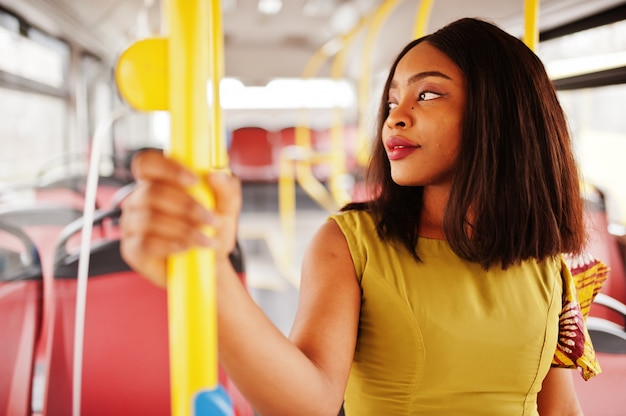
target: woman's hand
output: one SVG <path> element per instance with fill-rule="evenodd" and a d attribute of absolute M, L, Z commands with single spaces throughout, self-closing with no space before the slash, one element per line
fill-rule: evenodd
<path fill-rule="evenodd" d="M 132 171 L 138 183 L 137 188 L 127 197 L 122 206 L 121 229 L 121 253 L 123 258 L 133 269 L 142 274 L 158 285 L 166 286 L 166 260 L 169 255 L 197 246 L 210 247 L 214 248 L 218 257 L 227 257 L 236 244 L 237 221 L 241 206 L 241 187 L 237 179 L 225 173 L 213 173 L 201 178 L 175 161 L 166 157 L 159 151 L 144 151 L 135 156 L 132 165 Z M 215 210 L 209 211 L 188 193 L 189 187 L 197 185 L 203 181 L 212 190 L 215 200 Z M 207 226 L 215 229 L 215 236 L 209 237 L 205 232 Z"/>

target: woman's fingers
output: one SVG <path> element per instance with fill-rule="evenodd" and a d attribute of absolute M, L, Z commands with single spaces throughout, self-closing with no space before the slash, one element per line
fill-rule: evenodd
<path fill-rule="evenodd" d="M 123 237 L 134 237 L 140 239 L 144 249 L 154 255 L 165 256 L 188 249 L 195 246 L 211 246 L 211 240 L 201 230 L 196 224 L 177 218 L 152 212 L 141 211 L 133 215 L 122 216 Z"/>
<path fill-rule="evenodd" d="M 210 225 L 214 222 L 215 215 L 196 200 L 183 188 L 161 182 L 153 181 L 140 183 L 130 196 L 126 200 L 123 205 L 123 208 L 132 212 L 153 212 L 160 215 L 173 217 L 195 226 Z"/>
<path fill-rule="evenodd" d="M 198 178 L 193 172 L 174 160 L 166 157 L 160 151 L 152 150 L 148 150 L 136 154 L 132 161 L 131 170 L 137 181 L 142 181 L 146 180 L 163 182 L 180 186 L 188 186 L 193 184 L 198 181 Z"/>
<path fill-rule="evenodd" d="M 208 175 L 206 179 L 209 187 L 213 193 L 215 201 L 215 208 L 214 212 L 216 219 L 213 224 L 215 231 L 214 246 L 217 256 L 227 256 L 234 248 L 236 244 L 237 234 L 237 226 L 242 203 L 240 181 L 231 175 L 223 172 L 213 172 Z"/>
<path fill-rule="evenodd" d="M 222 216 L 230 216 L 238 218 L 241 208 L 242 203 L 241 192 L 241 183 L 237 178 L 225 172 L 218 171 L 210 173 L 207 177 L 208 185 L 214 194 L 216 202 L 215 211 Z"/>
<path fill-rule="evenodd" d="M 199 236 L 201 224 L 210 223 L 213 217 L 208 211 L 187 194 L 184 188 L 198 180 L 193 174 L 179 164 L 165 157 L 160 151 L 145 151 L 134 156 L 132 164 L 132 170 L 138 182 L 138 186 L 133 191 L 123 202 L 120 226 L 122 235 L 121 242 L 121 254 L 125 261 L 135 270 L 161 286 L 166 285 L 166 260 L 169 255 L 183 250 L 194 245 L 206 245 L 205 237 Z"/>
<path fill-rule="evenodd" d="M 135 156 L 132 166 L 133 172 L 138 181 L 138 186 L 125 200 L 122 206 L 121 228 L 122 232 L 122 256 L 132 268 L 156 283 L 164 286 L 166 281 L 166 260 L 169 255 L 199 246 L 214 248 L 217 255 L 227 256 L 234 247 L 236 242 L 238 216 L 241 208 L 241 188 L 239 180 L 227 174 L 218 172 L 207 175 L 206 182 L 215 198 L 215 207 L 211 212 L 188 193 L 188 187 L 198 182 L 199 178 L 185 167 L 156 151 L 145 151 Z M 215 229 L 210 238 L 206 233 L 208 226 Z"/>

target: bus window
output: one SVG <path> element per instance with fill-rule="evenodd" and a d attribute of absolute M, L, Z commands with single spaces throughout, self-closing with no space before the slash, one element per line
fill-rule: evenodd
<path fill-rule="evenodd" d="M 626 175 L 626 165 L 623 160 L 626 153 L 626 119 L 623 115 L 623 110 L 626 106 L 626 20 L 619 20 L 569 34 L 548 39 L 539 44 L 538 53 L 543 61 L 559 92 L 559 97 L 567 116 L 583 179 L 586 183 L 600 189 L 604 195 L 609 223 L 626 225 L 626 183 L 623 179 Z"/>
<path fill-rule="evenodd" d="M 64 100 L 57 97 L 47 96 L 4 88 L 0 88 L 0 113 L 4 116 L 0 117 L 0 131 L 2 131 L 2 140 L 0 140 L 0 182 L 6 185 L 11 182 L 26 182 L 35 180 L 39 168 L 44 165 L 50 160 L 62 156 L 65 145 L 64 139 L 66 130 L 66 109 Z"/>
<path fill-rule="evenodd" d="M 560 93 L 560 98 L 569 119 L 574 141 L 575 149 L 582 173 L 584 181 L 597 187 L 605 194 L 607 215 L 610 222 L 626 225 L 626 165 L 625 161 L 626 149 L 626 122 L 623 111 L 626 106 L 626 84 L 579 90 L 564 91 Z"/>

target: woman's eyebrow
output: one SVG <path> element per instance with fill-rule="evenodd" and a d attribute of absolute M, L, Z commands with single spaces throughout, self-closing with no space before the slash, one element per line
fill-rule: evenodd
<path fill-rule="evenodd" d="M 425 71 L 412 75 L 407 81 L 407 85 L 410 85 L 421 80 L 425 78 L 432 77 L 436 77 L 443 78 L 448 80 L 452 80 L 451 77 L 439 71 Z M 397 80 L 392 80 L 390 87 L 393 88 L 397 87 Z"/>

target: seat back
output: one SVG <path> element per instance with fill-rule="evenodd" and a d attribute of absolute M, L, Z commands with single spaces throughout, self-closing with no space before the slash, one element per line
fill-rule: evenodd
<path fill-rule="evenodd" d="M 243 181 L 248 181 L 271 182 L 277 180 L 277 169 L 274 154 L 273 144 L 268 131 L 259 127 L 242 127 L 232 131 L 230 146 L 228 152 L 230 165 L 233 172 L 236 175 Z"/>
<path fill-rule="evenodd" d="M 19 228 L 0 221 L 0 415 L 30 415 L 31 385 L 35 353 L 35 343 L 40 330 L 42 303 L 42 269 L 37 249 L 31 239 Z"/>
<path fill-rule="evenodd" d="M 0 209 L 0 220 L 6 223 L 22 229 L 34 243 L 40 255 L 44 276 L 51 276 L 55 242 L 63 228 L 70 223 L 82 216 L 82 211 L 75 207 L 54 203 L 44 203 L 40 202 L 35 204 L 22 205 L 18 206 L 6 206 Z"/>
<path fill-rule="evenodd" d="M 141 414 L 169 415 L 170 409 L 168 380 L 169 376 L 167 343 L 158 340 L 167 340 L 167 324 L 166 293 L 132 271 L 121 258 L 118 239 L 114 231 L 107 232 L 103 229 L 115 229 L 121 210 L 116 209 L 97 213 L 94 220 L 94 234 L 102 236 L 93 241 L 91 246 L 82 360 L 81 415 Z M 80 233 L 82 226 L 82 218 L 64 228 L 56 246 L 53 273 L 54 295 L 54 322 L 49 339 L 48 360 L 43 377 L 44 392 L 42 415 L 66 415 L 72 413 L 72 389 L 75 321 Z"/>
<path fill-rule="evenodd" d="M 41 273 L 41 281 L 35 285 L 34 290 L 39 298 L 37 314 L 37 333 L 34 343 L 34 360 L 32 372 L 29 376 L 29 387 L 32 383 L 29 400 L 29 407 L 34 411 L 40 410 L 41 394 L 39 373 L 46 366 L 47 358 L 47 341 L 50 329 L 54 324 L 54 308 L 53 301 L 54 297 L 52 279 L 52 269 L 54 253 L 54 243 L 62 229 L 69 223 L 81 216 L 82 212 L 72 205 L 71 201 L 67 204 L 57 201 L 39 201 L 14 204 L 5 204 L 0 209 L 0 221 L 9 225 L 20 229 L 32 242 L 36 248 L 38 254 Z"/>
<path fill-rule="evenodd" d="M 170 415 L 170 390 L 167 302 L 166 292 L 131 270 L 120 256 L 119 242 L 114 230 L 100 240 L 92 242 L 86 306 L 81 397 L 81 413 L 89 416 L 133 414 Z M 56 322 L 52 341 L 50 369 L 47 376 L 43 416 L 65 415 L 71 413 L 74 325 L 79 251 L 72 246 L 82 224 L 78 222 L 67 227 L 58 243 L 55 257 L 54 280 L 56 299 Z M 103 227 L 107 221 L 114 226 L 121 211 L 114 210 L 96 214 L 95 227 Z M 241 400 L 234 403 L 241 409 L 248 404 Z M 251 408 L 249 413 L 238 413 L 252 416 Z"/>

